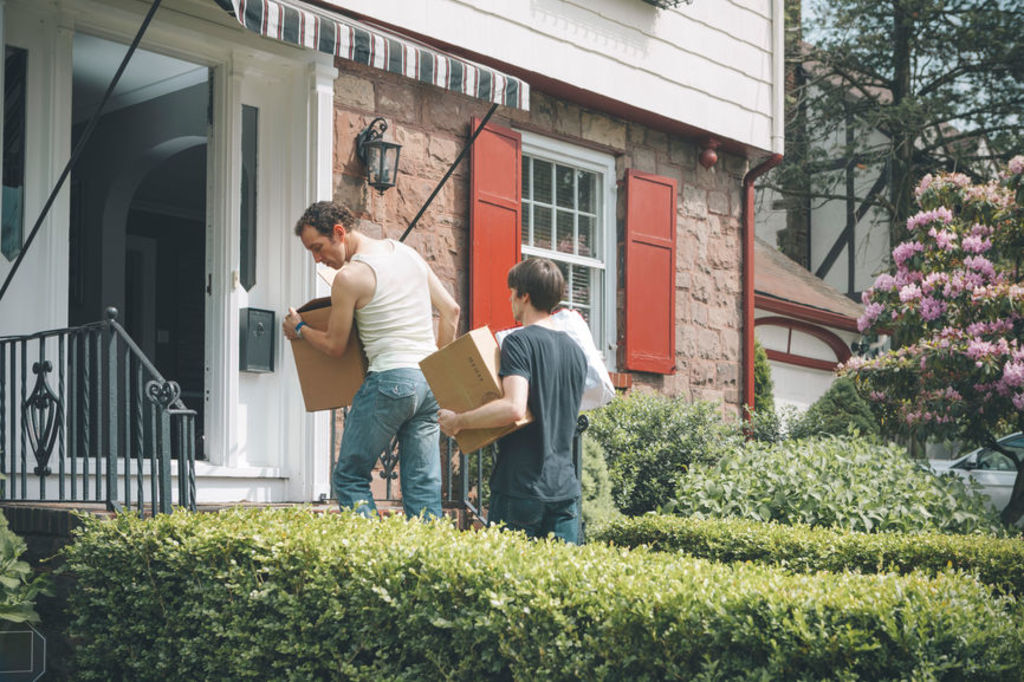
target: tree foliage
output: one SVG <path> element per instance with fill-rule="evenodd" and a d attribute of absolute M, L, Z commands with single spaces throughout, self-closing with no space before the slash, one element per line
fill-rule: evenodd
<path fill-rule="evenodd" d="M 1012 158 L 1000 181 L 974 186 L 964 174 L 925 175 L 916 192 L 921 210 L 907 221 L 904 241 L 893 250 L 891 272 L 882 274 L 864 295 L 865 311 L 858 326 L 867 333 L 892 332 L 896 348 L 875 358 L 852 358 L 843 370 L 854 377 L 887 431 L 920 437 L 955 438 L 1001 451 L 1016 463 L 1018 473 L 1009 505 L 1003 512 L 1003 522 L 1015 522 L 1024 512 L 1024 463 L 1017 454 L 999 446 L 995 439 L 1007 431 L 1024 430 L 1024 155 Z"/>
<path fill-rule="evenodd" d="M 858 222 L 871 210 L 881 211 L 893 234 L 913 210 L 912 190 L 919 177 L 936 168 L 964 173 L 975 180 L 992 178 L 995 160 L 1004 162 L 1024 145 L 1024 4 L 1014 0 L 804 0 L 805 14 L 798 21 L 800 0 L 788 0 L 791 24 L 787 34 L 787 156 L 769 184 L 789 199 L 790 208 L 806 207 L 808 200 L 853 199 Z"/>
<path fill-rule="evenodd" d="M 803 414 L 793 420 L 788 426 L 789 436 L 793 438 L 805 438 L 821 435 L 843 436 L 852 430 L 866 436 L 877 436 L 880 432 L 878 423 L 867 401 L 857 392 L 854 382 L 846 377 L 839 377 L 834 381 L 826 392 Z"/>

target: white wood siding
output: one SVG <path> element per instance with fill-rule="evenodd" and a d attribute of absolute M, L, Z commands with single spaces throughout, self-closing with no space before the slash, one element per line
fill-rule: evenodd
<path fill-rule="evenodd" d="M 413 2 L 407 0 L 326 0 L 329 4 L 490 57 L 502 62 L 748 145 L 761 151 L 782 152 L 782 0 L 697 0 L 691 5 L 662 10 L 640 0 L 440 0 Z"/>

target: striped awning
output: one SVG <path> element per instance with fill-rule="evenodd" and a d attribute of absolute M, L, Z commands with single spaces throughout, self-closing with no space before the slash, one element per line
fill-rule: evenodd
<path fill-rule="evenodd" d="M 523 110 L 529 109 L 529 86 L 526 82 L 493 69 L 438 51 L 406 37 L 402 37 L 338 14 L 316 9 L 297 0 L 214 0 L 233 14 L 243 26 L 259 34 L 394 73 L 460 93 Z"/>

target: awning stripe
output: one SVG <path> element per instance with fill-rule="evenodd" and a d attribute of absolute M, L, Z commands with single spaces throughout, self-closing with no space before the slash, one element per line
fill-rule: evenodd
<path fill-rule="evenodd" d="M 321 13 L 295 0 L 215 0 L 224 6 L 230 1 L 234 15 L 245 28 L 262 35 L 435 85 L 453 91 L 524 110 L 529 109 L 529 86 L 526 82 L 493 69 L 427 47 L 408 38 L 402 37 L 339 15 Z"/>

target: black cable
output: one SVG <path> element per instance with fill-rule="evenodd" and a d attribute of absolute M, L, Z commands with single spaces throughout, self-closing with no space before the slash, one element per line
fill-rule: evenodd
<path fill-rule="evenodd" d="M 415 226 L 420 218 L 426 210 L 473 144 L 497 108 L 499 104 L 493 103 L 490 109 L 468 141 L 456 159 L 449 168 L 448 170 L 409 225 L 398 241 L 403 242 Z"/>
<path fill-rule="evenodd" d="M 125 69 L 162 0 L 154 0 L 146 16 L 92 117 L 83 132 L 59 178 L 48 198 L 28 237 L 22 245 L 19 254 L 0 291 L 1 301 L 31 244 L 36 236 L 56 197 L 99 120 L 102 111 Z"/>

